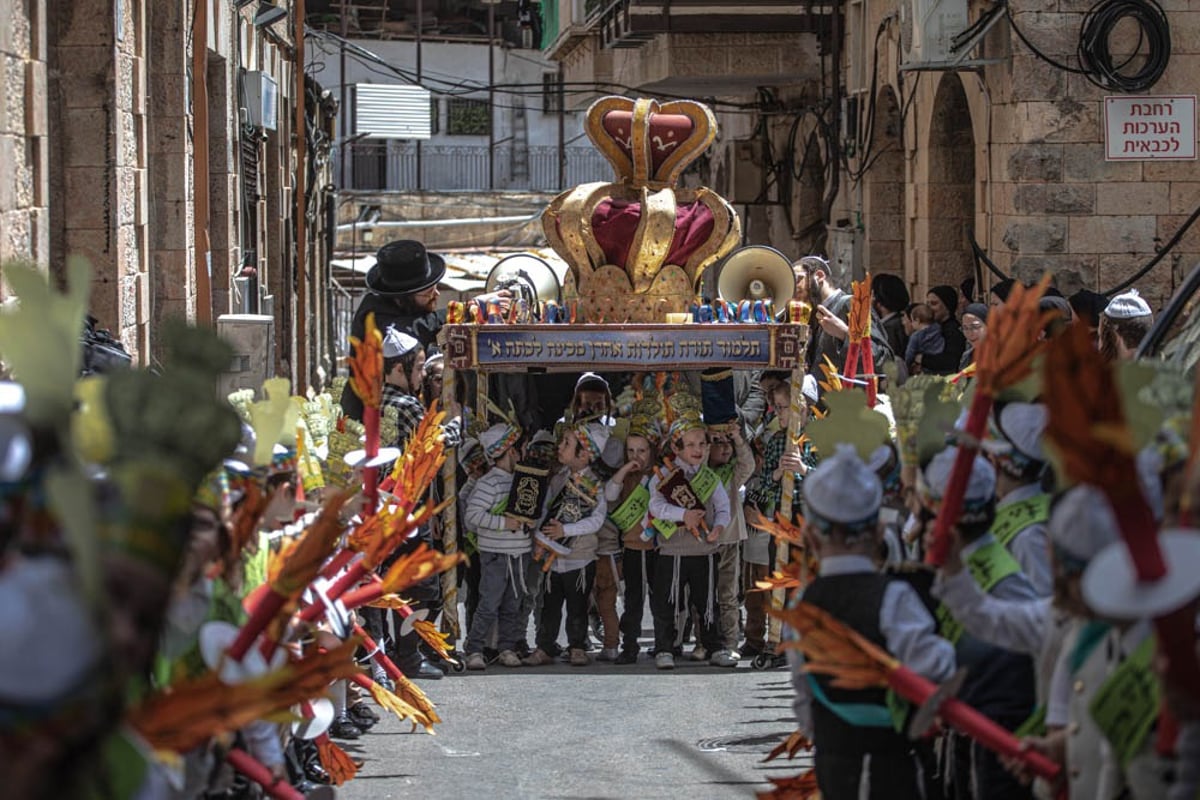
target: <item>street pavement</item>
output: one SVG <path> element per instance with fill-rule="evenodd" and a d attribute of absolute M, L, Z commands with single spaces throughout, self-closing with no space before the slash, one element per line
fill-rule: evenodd
<path fill-rule="evenodd" d="M 808 757 L 760 763 L 767 753 L 795 729 L 791 708 L 792 693 L 787 669 L 753 670 L 748 660 L 735 669 L 721 669 L 681 658 L 673 672 L 658 672 L 644 653 L 638 664 L 506 668 L 496 663 L 481 673 L 451 674 L 441 681 L 420 683 L 444 719 L 433 736 L 409 730 L 411 726 L 389 716 L 358 741 L 340 743 L 352 756 L 365 762 L 357 778 L 338 791 L 343 800 L 382 800 L 394 798 L 564 798 L 601 800 L 632 798 L 752 798 L 771 778 L 794 775 L 812 766 Z"/>

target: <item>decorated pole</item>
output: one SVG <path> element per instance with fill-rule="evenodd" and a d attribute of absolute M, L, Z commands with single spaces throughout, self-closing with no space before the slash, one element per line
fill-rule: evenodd
<path fill-rule="evenodd" d="M 249 612 L 249 618 L 239 631 L 227 654 L 235 663 L 242 660 L 255 640 L 288 603 L 295 601 L 317 574 L 321 566 L 342 531 L 338 517 L 342 507 L 349 499 L 349 492 L 338 492 L 329 497 L 317 519 L 307 529 L 284 559 L 283 566 L 269 582 Z M 267 646 L 268 655 L 275 650 L 275 644 Z"/>
<path fill-rule="evenodd" d="M 462 633 L 458 612 L 458 577 L 456 569 L 447 571 L 442 577 L 441 586 L 443 600 L 442 609 L 442 628 L 456 644 Z M 458 506 L 456 501 L 448 504 L 443 512 L 442 521 L 442 548 L 445 555 L 452 556 L 458 552 Z M 443 490 L 447 498 L 457 498 L 457 467 L 460 448 L 453 448 L 448 454 L 442 469 Z M 457 379 L 456 372 L 447 359 L 444 365 L 441 404 L 443 409 L 453 409 L 454 405 Z M 464 416 L 460 422 L 465 437 L 467 422 Z"/>
<path fill-rule="evenodd" d="M 874 408 L 877 398 L 877 382 L 870 336 L 871 330 L 871 276 L 868 272 L 864 280 L 852 282 L 852 296 L 848 319 L 848 351 L 844 371 L 845 377 L 853 382 L 858 373 L 858 363 L 862 360 L 864 379 L 866 388 L 868 407 Z"/>
<path fill-rule="evenodd" d="M 284 779 L 275 779 L 270 770 L 244 750 L 233 748 L 228 752 L 226 759 L 237 771 L 262 787 L 267 796 L 279 800 L 305 800 L 305 796 L 293 787 Z"/>
<path fill-rule="evenodd" d="M 950 528 L 959 518 L 972 463 L 979 449 L 980 441 L 986 434 L 987 421 L 995 397 L 1004 389 L 1020 381 L 1031 373 L 1033 359 L 1045 344 L 1040 335 L 1046 324 L 1057 312 L 1040 310 L 1039 302 L 1051 279 L 1048 273 L 1036 286 L 1028 289 L 1018 283 L 1003 306 L 993 311 L 989 323 L 989 334 L 978 346 L 976 381 L 965 429 L 959 437 L 958 448 L 947 489 L 935 521 L 931 544 L 926 559 L 929 564 L 939 566 L 945 561 L 950 545 Z"/>
<path fill-rule="evenodd" d="M 347 359 L 351 373 L 350 384 L 353 391 L 364 402 L 363 420 L 365 431 L 366 466 L 364 472 L 365 514 L 373 514 L 377 506 L 379 470 L 372 462 L 379 453 L 380 437 L 379 433 L 383 382 L 383 340 L 373 312 L 367 315 L 363 340 L 350 336 L 354 354 Z"/>
<path fill-rule="evenodd" d="M 772 610 L 768 612 L 782 620 L 799 633 L 798 639 L 784 646 L 800 650 L 804 655 L 806 672 L 829 675 L 837 686 L 848 689 L 863 689 L 887 686 L 905 700 L 936 716 L 985 747 L 1002 756 L 1022 762 L 1035 774 L 1052 782 L 1061 774 L 1061 767 L 1039 753 L 1024 749 L 1018 738 L 965 703 L 939 691 L 939 687 L 902 664 L 892 656 L 825 611 L 808 603 L 801 602 L 783 612 Z"/>
<path fill-rule="evenodd" d="M 792 447 L 801 434 L 800 408 L 803 383 L 806 372 L 801 359 L 792 370 L 790 400 L 790 421 L 787 433 L 787 446 Z M 783 472 L 783 481 L 779 516 L 789 522 L 793 519 L 795 502 L 795 475 L 790 469 Z M 776 571 L 786 572 L 791 559 L 790 546 L 787 542 L 776 539 Z M 770 606 L 773 611 L 782 611 L 787 601 L 787 588 L 776 588 L 772 590 Z M 778 645 L 781 641 L 781 626 L 778 616 L 771 615 L 767 640 Z"/>
<path fill-rule="evenodd" d="M 1200 540 L 1193 531 L 1165 531 L 1160 535 L 1156 518 L 1141 488 L 1133 439 L 1112 366 L 1097 352 L 1085 327 L 1071 326 L 1048 350 L 1045 367 L 1044 389 L 1050 422 L 1046 431 L 1059 454 L 1067 479 L 1099 488 L 1108 498 L 1124 544 L 1111 545 L 1090 561 L 1083 582 L 1084 596 L 1091 610 L 1111 619 L 1153 618 L 1158 648 L 1166 662 L 1164 682 L 1195 698 L 1200 692 L 1200 665 L 1195 648 L 1195 600 L 1200 591 Z M 1173 725 L 1161 726 L 1160 737 Z"/>

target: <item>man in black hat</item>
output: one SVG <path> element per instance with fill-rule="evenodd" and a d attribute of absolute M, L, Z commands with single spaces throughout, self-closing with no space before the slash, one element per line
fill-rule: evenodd
<path fill-rule="evenodd" d="M 447 270 L 442 256 L 427 251 L 422 243 L 414 240 L 398 240 L 386 244 L 377 251 L 377 264 L 369 270 L 365 282 L 369 292 L 360 303 L 351 324 L 351 335 L 361 339 L 365 333 L 365 322 L 368 314 L 374 312 L 376 325 L 382 333 L 392 326 L 417 338 L 421 345 L 427 349 L 436 345 L 437 335 L 445 321 L 445 311 L 438 309 L 439 290 L 438 285 Z M 362 420 L 362 402 L 346 384 L 341 399 L 341 405 L 346 415 L 357 420 Z M 512 295 L 505 289 L 477 297 L 480 302 L 498 301 L 505 312 Z"/>

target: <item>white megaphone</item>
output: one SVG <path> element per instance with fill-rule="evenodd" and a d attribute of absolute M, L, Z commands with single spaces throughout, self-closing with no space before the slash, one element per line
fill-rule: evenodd
<path fill-rule="evenodd" d="M 782 252 L 767 246 L 753 245 L 738 249 L 726 257 L 719 270 L 717 288 L 719 297 L 726 302 L 736 305 L 746 301 L 771 300 L 775 309 L 784 308 L 795 292 L 796 282 L 790 260 Z"/>
<path fill-rule="evenodd" d="M 533 308 L 537 308 L 539 303 L 553 302 L 561 304 L 561 286 L 556 274 L 548 262 L 530 253 L 517 253 L 499 260 L 490 271 L 485 283 L 485 292 L 492 292 L 502 289 L 508 289 L 513 293 L 514 299 L 524 298 Z"/>

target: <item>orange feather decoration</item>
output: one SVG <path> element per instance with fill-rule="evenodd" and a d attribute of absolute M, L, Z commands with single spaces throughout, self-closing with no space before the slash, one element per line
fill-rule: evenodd
<path fill-rule="evenodd" d="M 340 786 L 353 779 L 357 774 L 361 766 L 361 762 L 357 762 L 352 758 L 326 735 L 322 735 L 316 739 L 319 761 L 328 774 L 333 785 Z"/>
<path fill-rule="evenodd" d="M 837 368 L 829 358 L 828 356 L 823 356 L 824 361 L 819 366 L 826 379 L 818 383 L 824 392 L 835 392 L 842 391 L 844 388 Z"/>
<path fill-rule="evenodd" d="M 352 639 L 335 649 L 311 655 L 245 683 L 233 685 L 223 684 L 216 673 L 209 672 L 199 678 L 169 687 L 151 695 L 127 715 L 127 721 L 154 749 L 187 752 L 215 736 L 234 731 L 257 719 L 266 718 L 286 710 L 297 703 L 324 695 L 332 681 L 351 678 L 361 672 L 352 659 L 359 642 Z"/>
<path fill-rule="evenodd" d="M 447 661 L 452 660 L 450 652 L 451 647 L 448 634 L 439 631 L 435 623 L 428 620 L 419 620 L 413 623 L 414 629 L 420 637 L 438 656 Z"/>
<path fill-rule="evenodd" d="M 775 788 L 768 791 L 755 793 L 757 800 L 813 800 L 820 797 L 815 771 L 810 770 L 796 776 L 770 779 Z"/>
<path fill-rule="evenodd" d="M 852 281 L 852 295 L 848 315 L 848 337 L 851 342 L 862 342 L 869 340 L 871 331 L 871 287 L 872 281 L 869 272 L 863 281 Z"/>
<path fill-rule="evenodd" d="M 342 525 L 339 518 L 341 508 L 352 498 L 353 492 L 345 490 L 333 493 L 326 501 L 318 517 L 291 546 L 283 558 L 278 573 L 270 579 L 271 589 L 289 599 L 295 599 L 315 578 L 326 558 L 330 555 L 342 533 Z"/>
<path fill-rule="evenodd" d="M 766 609 L 769 614 L 783 620 L 799 634 L 800 638 L 780 644 L 784 649 L 799 649 L 804 655 L 804 672 L 828 675 L 832 686 L 852 690 L 887 687 L 904 699 L 919 706 L 934 698 L 937 688 L 932 682 L 909 669 L 884 650 L 823 610 L 803 601 L 785 610 Z M 1016 737 L 960 700 L 951 698 L 943 701 L 937 709 L 938 714 L 946 723 L 1002 756 L 1020 760 L 1036 774 L 1049 780 L 1056 779 L 1062 768 L 1041 754 L 1024 750 Z"/>
<path fill-rule="evenodd" d="M 365 331 L 362 340 L 351 335 L 352 355 L 346 358 L 351 373 L 350 382 L 352 390 L 362 401 L 365 407 L 379 409 L 382 403 L 383 369 L 383 336 L 376 324 L 374 312 L 367 314 L 365 322 Z"/>
<path fill-rule="evenodd" d="M 762 762 L 767 763 L 785 755 L 790 761 L 802 750 L 812 750 L 812 744 L 799 728 L 791 734 L 765 757 Z"/>
<path fill-rule="evenodd" d="M 952 469 L 950 479 L 935 522 L 927 562 L 939 567 L 944 561 L 950 544 L 950 527 L 958 521 L 967 482 L 979 442 L 986 432 L 987 422 L 994 398 L 1003 390 L 1019 382 L 1032 373 L 1032 361 L 1047 343 L 1040 338 L 1045 327 L 1059 312 L 1040 310 L 1040 301 L 1052 277 L 1048 273 L 1031 289 L 1017 283 L 1004 304 L 989 313 L 988 334 L 979 344 L 976 351 L 975 391 L 972 398 L 962 439 Z"/>
<path fill-rule="evenodd" d="M 465 560 L 465 553 L 444 554 L 422 543 L 410 553 L 400 556 L 382 577 L 383 594 L 398 593 L 432 576 L 440 574 L 456 566 Z"/>
<path fill-rule="evenodd" d="M 446 459 L 443 426 L 447 414 L 438 410 L 436 401 L 425 414 L 405 445 L 401 456 L 395 463 L 391 476 L 394 483 L 392 493 L 398 497 L 402 506 L 410 511 L 424 495 L 435 478 L 439 475 Z"/>

